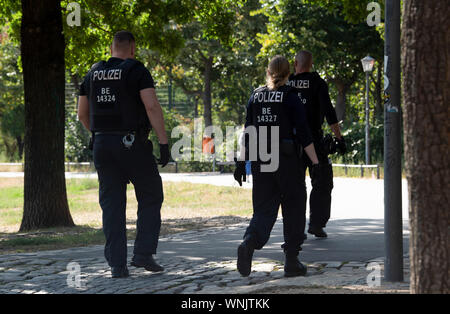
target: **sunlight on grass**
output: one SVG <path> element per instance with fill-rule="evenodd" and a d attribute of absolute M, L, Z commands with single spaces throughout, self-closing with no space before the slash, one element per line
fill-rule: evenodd
<path fill-rule="evenodd" d="M 70 211 L 77 228 L 56 228 L 41 230 L 25 233 L 18 233 L 23 213 L 23 179 L 4 179 L 0 185 L 0 255 L 15 252 L 25 252 L 91 245 L 104 243 L 104 236 L 102 230 L 102 213 L 98 200 L 98 181 L 93 179 L 75 179 L 67 180 L 67 192 Z M 164 187 L 164 196 L 165 200 L 161 212 L 163 223 L 161 229 L 161 234 L 167 234 L 189 230 L 236 223 L 251 216 L 252 210 L 250 190 L 231 187 L 219 187 L 210 185 L 179 182 L 165 182 Z M 127 191 L 127 229 L 128 239 L 133 239 L 136 233 L 137 203 L 133 187 L 129 185 Z"/>
<path fill-rule="evenodd" d="M 163 219 L 225 216 L 239 216 L 248 217 L 252 214 L 251 197 L 251 191 L 232 187 L 219 187 L 210 185 L 179 182 L 164 182 L 164 195 L 165 199 L 161 213 Z M 82 225 L 94 228 L 101 228 L 101 221 L 102 213 L 98 201 L 98 181 L 93 179 L 72 179 L 67 181 L 67 191 L 70 210 L 76 225 Z M 9 185 L 6 178 L 0 191 L 0 232 L 16 232 L 19 228 L 22 217 L 23 195 L 23 181 L 16 180 Z M 133 228 L 136 220 L 137 202 L 132 185 L 129 185 L 127 191 L 127 219 L 129 228 Z"/>

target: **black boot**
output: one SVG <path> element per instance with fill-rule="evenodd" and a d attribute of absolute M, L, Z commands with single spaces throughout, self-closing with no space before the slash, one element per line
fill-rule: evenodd
<path fill-rule="evenodd" d="M 126 266 L 112 267 L 111 270 L 112 278 L 124 278 L 129 277 L 129 272 L 127 266 L 125 265 Z"/>
<path fill-rule="evenodd" d="M 148 256 L 136 255 L 134 255 L 131 262 L 131 266 L 133 266 L 139 268 L 145 268 L 145 270 L 153 272 L 159 272 L 164 271 L 164 268 L 157 264 L 152 255 Z"/>
<path fill-rule="evenodd" d="M 298 253 L 292 253 L 286 252 L 285 255 L 285 266 L 284 264 L 285 277 L 305 276 L 307 272 L 307 267 L 298 260 Z"/>
<path fill-rule="evenodd" d="M 312 234 L 316 237 L 323 238 L 327 238 L 327 233 L 321 228 L 309 225 L 308 233 Z"/>
<path fill-rule="evenodd" d="M 240 274 L 244 277 L 245 277 L 249 276 L 251 272 L 252 260 L 253 254 L 256 246 L 254 241 L 250 237 L 246 237 L 243 242 L 242 242 L 238 248 L 237 268 Z"/>

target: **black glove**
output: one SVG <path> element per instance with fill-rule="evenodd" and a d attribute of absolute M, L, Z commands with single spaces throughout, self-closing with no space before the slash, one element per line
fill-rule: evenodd
<path fill-rule="evenodd" d="M 236 157 L 235 159 L 236 167 L 234 172 L 234 176 L 235 180 L 239 183 L 240 186 L 242 186 L 242 181 L 246 182 L 246 172 L 245 161 L 237 161 Z"/>
<path fill-rule="evenodd" d="M 339 154 L 344 155 L 347 153 L 347 149 L 344 137 L 342 135 L 341 139 L 336 138 L 335 141 L 336 141 L 337 151 Z"/>
<path fill-rule="evenodd" d="M 336 144 L 335 140 L 332 136 L 331 134 L 327 134 L 326 136 L 322 138 L 320 148 L 319 148 L 324 155 L 329 156 L 327 155 L 332 155 L 336 153 Z"/>
<path fill-rule="evenodd" d="M 159 144 L 160 150 L 160 158 L 158 161 L 159 164 L 163 167 L 164 167 L 168 164 L 170 156 L 169 149 L 169 145 L 167 144 Z"/>
<path fill-rule="evenodd" d="M 310 177 L 312 181 L 313 181 L 319 177 L 320 173 L 320 164 L 314 164 L 309 168 L 310 172 Z"/>

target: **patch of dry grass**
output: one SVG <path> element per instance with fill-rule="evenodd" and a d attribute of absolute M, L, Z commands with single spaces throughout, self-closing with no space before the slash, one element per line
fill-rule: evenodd
<path fill-rule="evenodd" d="M 7 179 L 1 181 L 0 200 L 0 253 L 19 251 L 24 251 L 59 248 L 103 243 L 104 239 L 101 231 L 102 223 L 102 212 L 98 202 L 98 185 L 97 180 L 85 179 L 72 179 L 67 181 L 67 191 L 70 209 L 73 220 L 78 227 L 41 230 L 28 233 L 18 233 L 23 211 L 23 179 Z M 165 200 L 161 211 L 162 219 L 161 235 L 178 232 L 209 227 L 215 227 L 247 221 L 252 213 L 251 194 L 250 190 L 231 187 L 219 187 L 210 185 L 179 182 L 164 182 L 164 189 Z M 129 239 L 134 238 L 135 234 L 138 204 L 134 192 L 133 186 L 129 185 L 127 192 L 127 226 Z"/>

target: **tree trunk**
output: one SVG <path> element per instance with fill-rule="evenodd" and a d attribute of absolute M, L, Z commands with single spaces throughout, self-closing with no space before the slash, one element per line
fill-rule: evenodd
<path fill-rule="evenodd" d="M 211 89 L 212 77 L 213 57 L 210 57 L 205 60 L 204 81 L 203 101 L 204 107 L 204 113 L 205 127 L 211 126 L 212 124 L 212 94 Z"/>
<path fill-rule="evenodd" d="M 411 293 L 450 293 L 450 236 L 449 232 L 450 214 L 450 161 L 449 157 L 450 103 L 450 82 L 448 78 L 450 71 L 450 8 L 447 0 L 435 0 L 431 5 L 428 1 L 418 0 L 404 1 L 403 35 L 402 40 L 403 49 L 402 54 L 404 109 L 405 154 L 409 194 L 411 235 L 410 237 L 411 273 Z"/>
<path fill-rule="evenodd" d="M 336 101 L 336 105 L 335 107 L 338 120 L 339 121 L 343 120 L 345 119 L 346 107 L 347 99 L 346 94 L 348 90 L 348 86 L 344 83 L 339 81 L 335 81 L 334 83 L 338 92 L 337 98 Z"/>
<path fill-rule="evenodd" d="M 22 160 L 24 147 L 24 144 L 21 136 L 17 136 L 16 138 L 16 142 L 18 147 L 18 150 L 19 160 Z"/>
<path fill-rule="evenodd" d="M 198 116 L 198 98 L 196 97 L 194 97 L 194 118 L 197 118 Z"/>
<path fill-rule="evenodd" d="M 66 187 L 64 171 L 64 120 L 65 112 L 64 108 L 65 74 L 64 53 L 65 45 L 62 30 L 62 19 L 60 1 L 56 0 L 38 1 L 22 0 L 21 50 L 25 95 L 25 167 L 24 190 L 24 210 L 20 231 L 60 226 L 74 226 L 69 210 L 66 193 Z"/>

